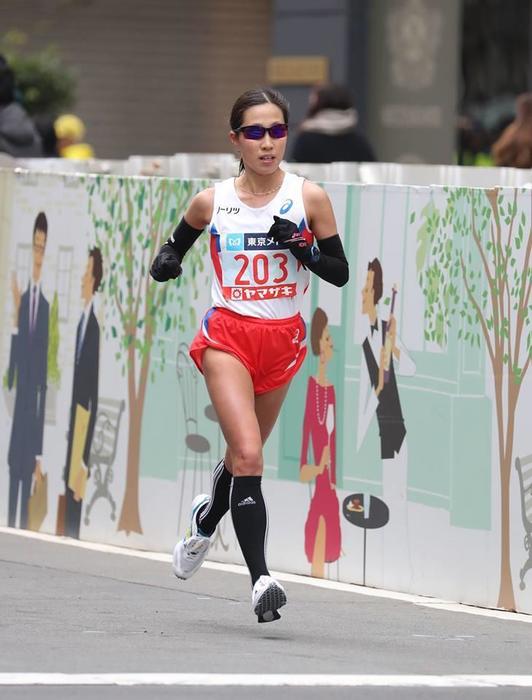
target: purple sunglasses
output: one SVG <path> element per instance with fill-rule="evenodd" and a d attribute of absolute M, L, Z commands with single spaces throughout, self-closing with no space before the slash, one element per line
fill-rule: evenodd
<path fill-rule="evenodd" d="M 240 127 L 234 130 L 237 133 L 241 132 L 244 136 L 244 138 L 251 140 L 259 140 L 263 138 L 267 132 L 272 139 L 279 139 L 287 137 L 288 125 L 284 123 L 278 123 L 269 127 L 265 127 L 261 125 L 252 125 Z"/>

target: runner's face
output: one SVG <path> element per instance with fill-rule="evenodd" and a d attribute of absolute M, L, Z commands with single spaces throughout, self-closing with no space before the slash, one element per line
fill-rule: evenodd
<path fill-rule="evenodd" d="M 240 152 L 246 169 L 262 175 L 268 175 L 275 172 L 283 159 L 286 148 L 287 138 L 274 139 L 266 132 L 263 138 L 259 140 L 246 139 L 241 132 L 236 133 L 232 131 L 230 135 L 231 140 Z M 275 124 L 286 123 L 281 108 L 271 103 L 265 103 L 248 108 L 245 112 L 241 126 L 258 125 L 268 128 Z"/>

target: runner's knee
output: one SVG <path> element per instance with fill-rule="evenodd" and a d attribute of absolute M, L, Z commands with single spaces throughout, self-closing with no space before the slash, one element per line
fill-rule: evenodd
<path fill-rule="evenodd" d="M 234 476 L 258 476 L 262 474 L 263 468 L 263 458 L 261 445 L 244 445 L 230 449 L 232 471 Z"/>

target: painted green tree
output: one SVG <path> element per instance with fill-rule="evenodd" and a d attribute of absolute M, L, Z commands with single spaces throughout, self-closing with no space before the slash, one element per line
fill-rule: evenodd
<path fill-rule="evenodd" d="M 158 285 L 148 274 L 151 262 L 160 246 L 171 234 L 192 196 L 205 184 L 198 181 L 181 181 L 162 178 L 118 178 L 98 176 L 87 180 L 90 213 L 95 231 L 97 244 L 102 251 L 104 267 L 102 291 L 106 301 L 105 334 L 117 344 L 115 359 L 127 381 L 129 424 L 125 491 L 118 523 L 118 531 L 142 533 L 139 505 L 139 467 L 143 412 L 148 380 L 153 380 L 156 369 L 151 359 L 153 343 L 158 343 L 162 369 L 166 358 L 164 342 L 157 338 L 158 334 L 176 333 L 196 324 L 194 311 L 185 301 L 183 291 L 197 295 L 197 275 L 203 271 L 207 248 L 207 237 L 202 237 L 188 253 L 183 276 L 176 281 Z"/>
<path fill-rule="evenodd" d="M 54 294 L 49 316 L 49 333 L 48 356 L 48 381 L 52 386 L 59 387 L 61 376 L 61 372 L 58 363 L 58 351 L 60 342 L 59 323 L 59 308 L 57 290 Z"/>
<path fill-rule="evenodd" d="M 458 337 L 463 342 L 486 348 L 493 376 L 497 428 L 500 483 L 500 575 L 498 607 L 515 610 L 515 602 L 510 561 L 510 483 L 516 412 L 523 382 L 531 363 L 532 353 L 531 259 L 532 241 L 530 210 L 531 194 L 529 190 L 446 189 L 445 205 L 438 207 L 433 198 L 422 212 L 422 224 L 418 232 L 417 266 L 419 281 L 425 297 L 425 338 L 444 347 L 454 319 Z"/>

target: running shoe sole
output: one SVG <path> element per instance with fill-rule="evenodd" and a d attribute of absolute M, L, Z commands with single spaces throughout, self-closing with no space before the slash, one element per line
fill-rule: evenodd
<path fill-rule="evenodd" d="M 254 612 L 258 617 L 260 622 L 267 622 L 277 620 L 280 616 L 277 610 L 287 603 L 287 599 L 285 591 L 273 580 L 268 587 L 264 591 L 258 600 L 254 607 Z"/>

